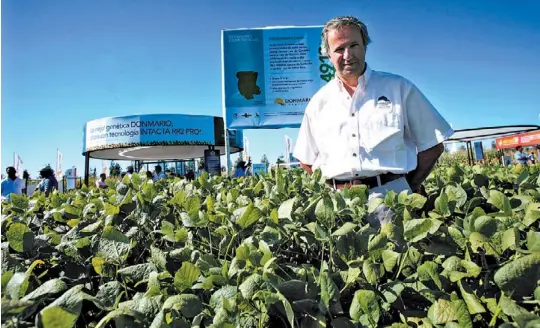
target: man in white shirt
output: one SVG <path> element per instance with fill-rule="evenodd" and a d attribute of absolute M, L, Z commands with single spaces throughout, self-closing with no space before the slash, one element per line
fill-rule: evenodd
<path fill-rule="evenodd" d="M 6 199 L 10 200 L 10 195 L 13 194 L 22 195 L 25 185 L 23 180 L 16 176 L 17 170 L 13 167 L 8 167 L 6 170 L 7 175 L 6 179 L 2 181 L 1 186 L 1 194 L 2 200 Z"/>
<path fill-rule="evenodd" d="M 322 52 L 327 54 L 336 70 L 335 77 L 315 94 L 307 106 L 297 139 L 294 155 L 308 173 L 320 168 L 323 175 L 334 188 L 341 189 L 345 186 L 364 184 L 369 187 L 370 196 L 381 197 L 390 189 L 398 193 L 404 190 L 419 192 L 421 185 L 444 150 L 442 142 L 454 133 L 451 127 L 413 83 L 398 75 L 372 70 L 365 61 L 366 48 L 370 41 L 366 26 L 355 17 L 338 17 L 328 22 L 322 31 Z"/>

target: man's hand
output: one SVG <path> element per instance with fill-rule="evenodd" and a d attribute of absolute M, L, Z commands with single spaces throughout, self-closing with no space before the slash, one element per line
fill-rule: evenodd
<path fill-rule="evenodd" d="M 312 171 L 312 165 L 305 164 L 300 162 L 300 166 L 309 174 L 310 174 L 314 173 Z"/>
<path fill-rule="evenodd" d="M 443 143 L 439 144 L 417 154 L 417 168 L 406 175 L 406 178 L 411 188 L 414 193 L 419 193 L 422 184 L 430 173 L 435 165 L 438 159 L 444 151 L 444 147 Z"/>

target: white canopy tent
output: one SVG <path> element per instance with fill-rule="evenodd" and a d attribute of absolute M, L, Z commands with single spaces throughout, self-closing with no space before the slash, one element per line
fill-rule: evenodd
<path fill-rule="evenodd" d="M 505 136 L 540 130 L 540 126 L 536 125 L 511 125 L 507 126 L 484 127 L 476 128 L 455 130 L 455 132 L 445 143 L 465 142 L 466 146 L 469 164 L 473 165 L 473 148 L 471 142 L 474 141 L 479 141 L 489 139 L 493 139 Z"/>
<path fill-rule="evenodd" d="M 456 130 L 454 134 L 446 141 L 447 143 L 452 142 L 462 142 L 483 140 L 488 139 L 492 139 L 504 136 L 534 131 L 540 129 L 540 126 L 534 125 L 515 125 L 511 126 L 485 127 L 469 129 L 464 129 Z"/>

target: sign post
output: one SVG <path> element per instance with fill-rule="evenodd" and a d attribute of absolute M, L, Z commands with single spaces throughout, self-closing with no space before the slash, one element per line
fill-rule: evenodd
<path fill-rule="evenodd" d="M 220 175 L 221 173 L 220 151 L 219 150 L 211 149 L 206 149 L 204 152 L 204 165 L 205 171 L 206 171 L 211 175 Z"/>

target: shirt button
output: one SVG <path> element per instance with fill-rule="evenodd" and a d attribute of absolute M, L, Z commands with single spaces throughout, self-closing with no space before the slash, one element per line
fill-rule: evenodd
<path fill-rule="evenodd" d="M 358 155 L 355 153 L 352 154 L 354 158 L 355 157 Z"/>
<path fill-rule="evenodd" d="M 352 113 L 351 116 L 354 117 L 355 115 L 355 113 Z"/>
<path fill-rule="evenodd" d="M 352 134 L 352 137 L 356 137 L 356 134 Z"/>

